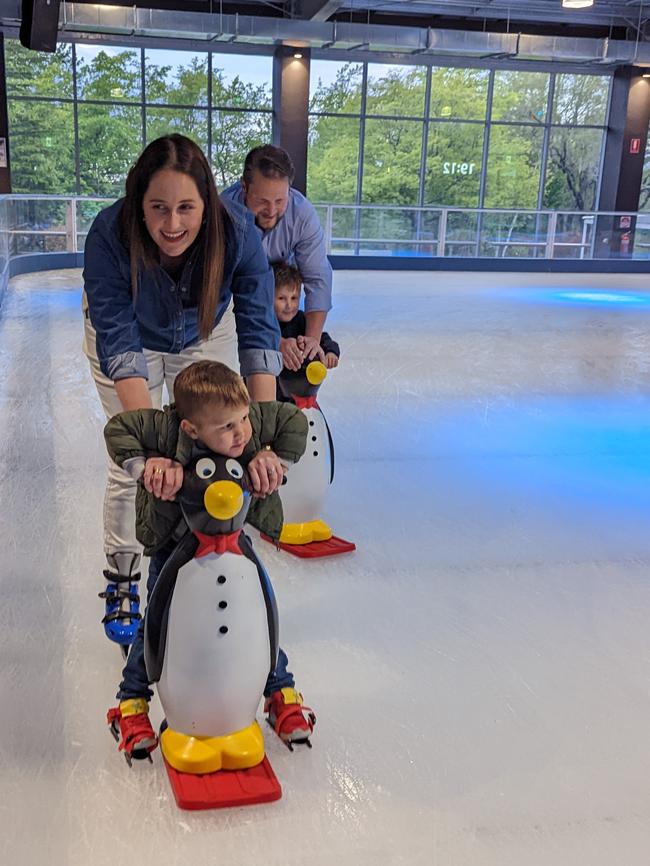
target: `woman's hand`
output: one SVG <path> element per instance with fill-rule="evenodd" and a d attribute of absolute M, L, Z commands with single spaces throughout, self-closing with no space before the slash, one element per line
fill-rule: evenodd
<path fill-rule="evenodd" d="M 313 360 L 317 359 L 324 363 L 325 363 L 325 355 L 320 345 L 319 340 L 313 337 L 304 335 L 297 338 L 298 347 L 301 351 L 304 360 Z"/>
<path fill-rule="evenodd" d="M 325 355 L 325 365 L 327 369 L 331 369 L 337 367 L 339 362 L 339 358 L 335 353 L 330 352 Z"/>
<path fill-rule="evenodd" d="M 281 338 L 280 343 L 280 350 L 282 354 L 285 367 L 290 370 L 298 371 L 302 364 L 303 356 L 301 351 L 295 338 Z"/>
<path fill-rule="evenodd" d="M 183 481 L 183 465 L 171 459 L 160 457 L 151 457 L 146 460 L 142 478 L 145 489 L 159 499 L 170 501 L 175 499 L 175 495 L 182 485 Z"/>
<path fill-rule="evenodd" d="M 255 455 L 247 465 L 247 469 L 255 496 L 262 498 L 278 489 L 282 484 L 284 476 L 284 468 L 278 456 L 271 450 L 264 448 Z"/>

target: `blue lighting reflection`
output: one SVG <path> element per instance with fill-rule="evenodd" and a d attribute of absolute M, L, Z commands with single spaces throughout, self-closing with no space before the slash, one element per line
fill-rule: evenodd
<path fill-rule="evenodd" d="M 650 294 L 639 294 L 628 292 L 581 290 L 574 290 L 568 291 L 564 290 L 551 293 L 550 298 L 557 301 L 580 305 L 595 306 L 650 306 Z"/>

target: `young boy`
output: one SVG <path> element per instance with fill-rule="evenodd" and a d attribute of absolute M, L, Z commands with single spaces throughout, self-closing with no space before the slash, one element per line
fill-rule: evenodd
<path fill-rule="evenodd" d="M 136 536 L 151 559 L 147 587 L 150 594 L 164 564 L 176 544 L 175 531 L 184 521 L 175 497 L 183 482 L 183 467 L 202 449 L 237 459 L 248 471 L 254 493 L 247 519 L 254 526 L 276 540 L 282 529 L 282 507 L 277 490 L 282 482 L 285 470 L 305 452 L 308 426 L 304 414 L 291 404 L 272 402 L 259 404 L 251 403 L 242 378 L 224 365 L 213 361 L 197 361 L 178 374 L 174 386 L 175 403 L 161 410 L 147 409 L 119 413 L 105 426 L 105 439 L 111 459 L 139 481 L 136 499 Z M 135 750 L 141 756 L 155 749 L 158 741 L 148 718 L 148 701 L 152 696 L 144 659 L 144 624 L 142 620 L 127 659 L 117 697 L 121 704 L 108 712 L 108 722 L 120 725 L 121 741 L 118 747 L 130 757 Z M 309 739 L 315 719 L 309 709 L 302 706 L 302 698 L 287 667 L 287 656 L 280 648 L 277 667 L 269 676 L 265 690 L 265 709 L 276 732 L 286 742 Z"/>
<path fill-rule="evenodd" d="M 284 262 L 279 262 L 272 265 L 275 278 L 275 296 L 274 307 L 281 331 L 281 348 L 285 365 L 288 369 L 299 370 L 304 360 L 304 339 L 306 320 L 304 312 L 299 308 L 302 283 L 302 278 L 297 268 Z M 321 354 L 318 356 L 328 369 L 337 367 L 340 355 L 339 345 L 324 331 L 320 341 Z"/>

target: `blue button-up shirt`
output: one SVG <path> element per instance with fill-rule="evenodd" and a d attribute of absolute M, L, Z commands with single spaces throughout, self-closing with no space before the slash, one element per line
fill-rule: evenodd
<path fill-rule="evenodd" d="M 273 228 L 268 230 L 261 230 L 262 244 L 270 262 L 287 261 L 295 264 L 301 274 L 305 291 L 305 312 L 328 311 L 332 308 L 332 269 L 327 257 L 323 233 L 318 216 L 312 204 L 297 190 L 290 188 L 289 195 L 289 202 L 286 212 Z M 221 192 L 222 199 L 245 205 L 243 187 L 239 181 Z"/>
<path fill-rule="evenodd" d="M 119 221 L 123 199 L 98 213 L 86 238 L 83 276 L 90 318 L 97 335 L 97 352 L 102 372 L 112 380 L 134 377 L 148 378 L 144 348 L 174 354 L 199 341 L 198 312 L 197 304 L 202 273 L 202 258 L 199 251 L 190 257 L 177 283 L 159 265 L 151 269 L 140 268 L 136 298 L 132 295 L 129 252 L 120 239 Z M 258 373 L 279 374 L 282 368 L 282 357 L 278 350 L 280 335 L 274 308 L 273 276 L 252 216 L 245 208 L 230 201 L 225 201 L 225 252 L 223 280 L 215 317 L 216 326 L 233 298 L 241 372 L 245 376 Z"/>

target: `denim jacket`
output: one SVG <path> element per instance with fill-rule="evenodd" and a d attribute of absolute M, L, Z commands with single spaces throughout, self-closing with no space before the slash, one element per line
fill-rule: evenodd
<path fill-rule="evenodd" d="M 202 271 L 200 252 L 190 256 L 177 284 L 159 265 L 149 270 L 140 266 L 135 304 L 132 296 L 129 252 L 120 239 L 119 220 L 123 199 L 98 213 L 87 236 L 85 247 L 84 283 L 90 319 L 97 335 L 97 351 L 102 372 L 113 381 L 133 377 L 149 378 L 143 349 L 175 354 L 199 341 L 197 297 Z M 279 374 L 282 368 L 282 357 L 278 350 L 280 334 L 274 311 L 274 288 L 273 277 L 252 216 L 245 207 L 229 201 L 223 201 L 226 212 L 225 225 L 226 242 L 223 280 L 215 317 L 216 326 L 233 297 L 241 370 L 243 376 L 259 373 Z"/>

